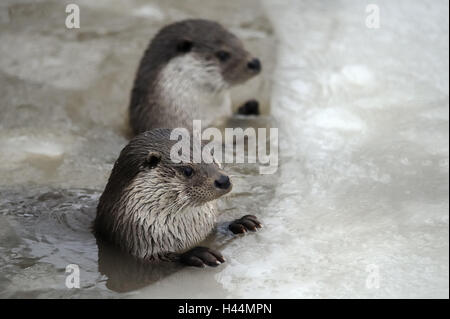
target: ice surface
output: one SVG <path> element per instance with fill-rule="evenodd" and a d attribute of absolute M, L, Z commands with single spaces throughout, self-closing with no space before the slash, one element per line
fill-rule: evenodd
<path fill-rule="evenodd" d="M 232 267 L 226 269 L 228 274 L 242 279 L 226 286 L 232 291 L 249 296 L 253 282 L 243 279 L 254 271 L 262 272 L 275 292 L 261 286 L 252 292 L 258 296 L 350 297 L 448 297 L 448 14 L 442 14 L 449 8 L 446 2 L 378 1 L 381 24 L 379 29 L 365 28 L 365 3 L 354 1 L 301 1 L 293 8 L 293 2 L 268 4 L 272 22 L 280 39 L 275 91 L 273 97 L 272 111 L 283 130 L 280 134 L 282 148 L 280 152 L 285 158 L 280 168 L 279 181 L 291 180 L 289 184 L 278 188 L 276 197 L 263 212 L 270 227 L 259 235 L 264 239 L 247 238 L 256 245 L 271 242 L 272 252 L 262 259 L 255 259 L 236 272 Z M 365 286 L 372 268 L 379 270 L 379 289 Z M 279 232 L 283 242 L 272 243 Z M 285 196 L 286 189 L 290 189 L 290 196 Z M 269 269 L 257 266 L 270 264 Z"/>
<path fill-rule="evenodd" d="M 355 297 L 449 297 L 449 272 L 449 159 L 449 98 L 448 1 L 371 1 L 380 7 L 380 29 L 370 29 L 365 26 L 367 3 L 355 0 L 339 1 L 256 1 L 207 1 L 171 1 L 80 1 L 82 28 L 76 31 L 63 28 L 64 5 L 57 1 L 1 1 L 0 13 L 0 297 L 243 297 L 332 298 Z M 266 82 L 253 82 L 236 96 L 242 95 L 250 88 L 271 94 L 271 116 L 241 122 L 247 125 L 280 127 L 280 167 L 274 176 L 259 175 L 253 165 L 229 167 L 235 186 L 230 197 L 221 203 L 223 221 L 249 214 L 258 215 L 265 225 L 263 230 L 236 239 L 220 231 L 209 239 L 210 246 L 220 248 L 228 262 L 216 269 L 142 269 L 97 243 L 90 230 L 96 204 L 116 157 L 126 141 L 126 108 L 136 65 L 149 39 L 163 23 L 193 16 L 218 19 L 239 34 L 268 67 L 264 76 L 272 76 L 273 89 L 269 90 Z M 65 266 L 70 263 L 80 264 L 82 290 L 68 290 L 65 286 Z M 271 71 L 271 54 L 276 53 L 276 68 Z"/>

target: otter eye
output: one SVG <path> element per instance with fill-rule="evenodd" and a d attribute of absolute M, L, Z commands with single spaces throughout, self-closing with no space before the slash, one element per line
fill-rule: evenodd
<path fill-rule="evenodd" d="M 193 45 L 192 41 L 188 40 L 183 40 L 178 43 L 177 44 L 177 51 L 179 52 L 186 53 L 190 51 L 191 51 Z"/>
<path fill-rule="evenodd" d="M 156 152 L 150 152 L 147 156 L 144 163 L 144 166 L 149 168 L 151 169 L 157 166 L 158 164 L 161 160 L 161 154 L 160 154 Z"/>
<path fill-rule="evenodd" d="M 193 169 L 190 167 L 184 167 L 183 170 L 183 174 L 187 177 L 191 177 L 193 174 Z"/>
<path fill-rule="evenodd" d="M 230 53 L 225 51 L 218 51 L 216 54 L 217 58 L 221 61 L 223 62 L 227 61 L 230 57 Z"/>

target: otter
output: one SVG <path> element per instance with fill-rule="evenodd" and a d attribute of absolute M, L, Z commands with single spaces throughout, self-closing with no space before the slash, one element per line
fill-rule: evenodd
<path fill-rule="evenodd" d="M 151 41 L 140 62 L 136 75 L 131 95 L 129 107 L 129 117 L 130 125 L 135 135 L 153 128 L 170 128 L 183 127 L 191 130 L 193 119 L 203 120 L 203 126 L 209 126 L 217 119 L 231 117 L 231 101 L 229 87 L 245 82 L 261 72 L 261 64 L 260 60 L 252 56 L 245 50 L 242 42 L 233 34 L 228 31 L 220 24 L 212 21 L 199 19 L 190 19 L 171 24 L 161 29 Z M 246 115 L 259 113 L 257 101 L 251 100 L 239 108 L 238 113 Z"/>
<path fill-rule="evenodd" d="M 221 253 L 206 247 L 194 247 L 209 235 L 215 227 L 218 211 L 215 200 L 230 192 L 232 188 L 230 178 L 224 173 L 216 162 L 206 163 L 194 163 L 189 159 L 175 164 L 171 159 L 171 147 L 178 142 L 170 139 L 171 129 L 155 129 L 137 135 L 125 146 L 114 165 L 108 182 L 100 198 L 94 223 L 94 233 L 102 238 L 117 245 L 123 250 L 141 260 L 148 261 L 177 261 L 187 265 L 201 267 L 208 266 L 217 266 L 225 261 Z M 229 230 L 235 234 L 256 230 L 262 225 L 254 215 L 247 215 L 230 223 Z"/>

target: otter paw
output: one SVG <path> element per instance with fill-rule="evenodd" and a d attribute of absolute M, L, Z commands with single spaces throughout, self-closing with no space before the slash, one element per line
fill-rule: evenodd
<path fill-rule="evenodd" d="M 253 215 L 246 215 L 241 218 L 234 221 L 229 225 L 229 229 L 235 234 L 238 234 L 247 232 L 248 230 L 252 231 L 256 231 L 258 227 L 259 228 L 262 228 L 262 224 L 258 221 L 257 217 Z"/>
<path fill-rule="evenodd" d="M 196 247 L 186 252 L 180 256 L 180 262 L 184 264 L 189 266 L 200 267 L 205 267 L 205 265 L 212 266 L 210 267 L 215 267 L 225 262 L 225 260 L 221 253 L 206 247 Z"/>
<path fill-rule="evenodd" d="M 259 109 L 259 102 L 255 100 L 249 100 L 243 105 L 238 108 L 237 113 L 241 115 L 258 115 L 260 114 Z"/>

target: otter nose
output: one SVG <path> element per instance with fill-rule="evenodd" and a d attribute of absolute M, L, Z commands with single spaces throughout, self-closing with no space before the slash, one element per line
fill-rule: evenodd
<path fill-rule="evenodd" d="M 260 71 L 261 69 L 261 63 L 259 59 L 255 58 L 250 61 L 249 61 L 247 65 L 249 69 L 250 69 L 254 71 Z"/>
<path fill-rule="evenodd" d="M 217 179 L 216 179 L 214 183 L 217 188 L 226 190 L 227 189 L 231 186 L 230 180 L 228 176 L 224 175 L 222 175 Z"/>

